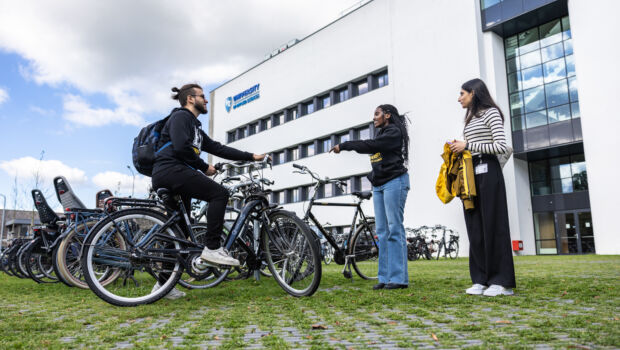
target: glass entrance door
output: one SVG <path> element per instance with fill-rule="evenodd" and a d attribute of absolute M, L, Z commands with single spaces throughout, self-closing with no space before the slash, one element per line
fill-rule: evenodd
<path fill-rule="evenodd" d="M 555 221 L 557 245 L 559 254 L 570 254 L 595 253 L 593 234 L 593 230 L 591 216 L 591 211 L 585 211 L 561 211 L 555 212 Z"/>

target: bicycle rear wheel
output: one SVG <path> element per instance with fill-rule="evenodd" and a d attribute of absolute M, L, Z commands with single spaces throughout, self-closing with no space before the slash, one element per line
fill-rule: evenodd
<path fill-rule="evenodd" d="M 363 279 L 373 280 L 378 278 L 378 260 L 379 250 L 378 241 L 373 228 L 374 227 L 364 224 L 359 226 L 352 238 L 351 249 L 348 253 L 354 257 L 350 260 L 356 273 Z"/>
<path fill-rule="evenodd" d="M 322 268 L 318 239 L 306 224 L 293 213 L 284 211 L 277 211 L 269 214 L 269 226 L 262 229 L 262 241 L 265 258 L 272 275 L 278 284 L 289 294 L 297 297 L 313 295 L 320 283 Z"/>
<path fill-rule="evenodd" d="M 96 295 L 108 303 L 119 306 L 135 306 L 154 302 L 165 296 L 176 285 L 184 269 L 176 256 L 182 245 L 171 237 L 181 238 L 180 229 L 175 225 L 164 230 L 161 229 L 167 219 L 164 215 L 154 210 L 142 208 L 133 208 L 119 211 L 105 218 L 95 225 L 85 241 L 82 257 L 82 267 L 86 283 Z M 100 281 L 100 272 L 107 269 L 121 275 L 111 284 L 103 285 Z M 159 283 L 159 288 L 154 288 L 155 283 Z"/>
<path fill-rule="evenodd" d="M 451 241 L 448 246 L 448 254 L 451 259 L 455 259 L 458 257 L 459 249 L 459 245 L 458 241 Z"/>

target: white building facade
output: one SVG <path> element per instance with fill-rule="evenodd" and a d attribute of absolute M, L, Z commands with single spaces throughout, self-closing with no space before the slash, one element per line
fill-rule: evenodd
<path fill-rule="evenodd" d="M 273 200 L 303 216 L 311 178 L 293 173 L 292 163 L 305 165 L 320 175 L 349 181 L 348 191 L 371 189 L 364 176 L 371 170 L 368 156 L 345 151 L 338 155 L 328 153 L 330 146 L 346 140 L 368 138 L 373 136 L 372 116 L 377 105 L 391 103 L 411 118 L 409 167 L 411 186 L 405 209 L 405 227 L 442 224 L 461 233 L 461 255 L 469 253 L 462 206 L 458 198 L 444 206 L 434 192 L 445 141 L 462 138 L 464 111 L 457 102 L 461 83 L 476 77 L 483 79 L 506 116 L 505 129 L 516 153 L 504 168 L 512 239 L 523 242 L 522 254 L 620 254 L 620 241 L 612 221 L 613 203 L 620 193 L 611 180 L 620 167 L 607 157 L 618 147 L 619 118 L 608 117 L 618 92 L 620 52 L 613 39 L 620 30 L 613 16 L 620 9 L 615 1 L 592 2 L 581 0 L 373 0 L 269 58 L 211 92 L 209 135 L 218 141 L 249 152 L 272 154 L 276 163 L 268 177 L 275 180 Z M 315 215 L 330 226 L 345 226 L 351 223 L 353 210 L 316 207 Z M 354 197 L 330 185 L 319 192 L 328 201 L 353 202 Z M 362 206 L 372 216 L 372 200 Z"/>

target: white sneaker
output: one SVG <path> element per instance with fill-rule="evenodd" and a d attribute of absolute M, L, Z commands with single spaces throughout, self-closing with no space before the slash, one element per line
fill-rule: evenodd
<path fill-rule="evenodd" d="M 178 288 L 174 288 L 164 297 L 167 299 L 173 300 L 181 298 L 186 296 L 186 293 L 177 289 Z M 157 290 L 162 286 L 160 285 L 158 281 L 154 286 L 151 292 L 155 292 Z"/>
<path fill-rule="evenodd" d="M 212 250 L 205 247 L 202 252 L 200 258 L 205 262 L 219 265 L 236 266 L 240 266 L 240 262 L 236 259 L 230 256 L 228 252 L 222 247 L 215 250 Z"/>
<path fill-rule="evenodd" d="M 485 290 L 487 287 L 481 284 L 473 284 L 471 288 L 466 289 L 466 293 L 472 295 L 482 295 Z"/>
<path fill-rule="evenodd" d="M 484 296 L 492 296 L 505 295 L 509 296 L 514 294 L 513 290 L 509 288 L 504 288 L 503 286 L 497 285 L 491 285 L 490 287 L 486 289 L 483 293 Z"/>

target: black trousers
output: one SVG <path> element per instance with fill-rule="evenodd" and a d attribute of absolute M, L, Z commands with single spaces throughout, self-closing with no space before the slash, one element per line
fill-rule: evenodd
<path fill-rule="evenodd" d="M 470 244 L 469 253 L 469 265 L 472 282 L 484 285 L 497 284 L 509 289 L 516 286 L 509 225 L 505 185 L 502 170 L 496 156 L 483 154 L 479 156 L 474 156 L 474 168 L 486 164 L 487 172 L 475 174 L 475 179 L 477 195 L 474 200 L 475 209 L 469 210 L 464 210 L 465 221 Z"/>
<path fill-rule="evenodd" d="M 209 202 L 209 206 L 207 212 L 207 223 L 206 246 L 210 249 L 218 249 L 221 245 L 220 239 L 223 227 L 225 212 L 229 197 L 228 190 L 208 177 L 203 173 L 193 169 L 185 165 L 177 165 L 163 169 L 159 169 L 152 177 L 152 184 L 154 189 L 163 188 L 169 189 L 173 194 L 181 196 L 188 215 L 191 211 L 191 199 L 194 198 Z"/>

